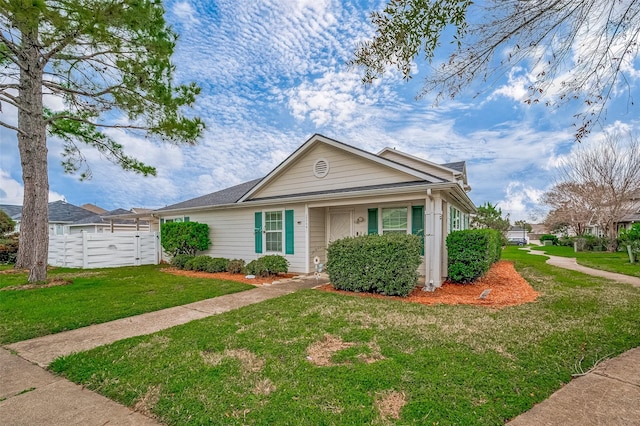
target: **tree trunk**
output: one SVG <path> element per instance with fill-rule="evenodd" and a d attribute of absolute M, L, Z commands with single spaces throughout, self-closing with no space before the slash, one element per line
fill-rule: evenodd
<path fill-rule="evenodd" d="M 43 114 L 42 92 L 43 70 L 40 60 L 37 29 L 30 28 L 22 33 L 22 66 L 20 72 L 19 95 L 21 106 L 18 112 L 18 143 L 21 161 L 24 189 L 23 205 L 20 226 L 19 249 L 16 268 L 29 269 L 29 282 L 45 281 L 47 274 L 48 248 L 49 231 L 48 226 L 48 197 L 49 191 L 46 134 L 46 124 Z"/>

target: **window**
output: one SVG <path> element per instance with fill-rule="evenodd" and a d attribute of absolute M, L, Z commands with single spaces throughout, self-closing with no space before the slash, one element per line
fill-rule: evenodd
<path fill-rule="evenodd" d="M 283 234 L 283 216 L 282 211 L 267 211 L 265 214 L 265 248 L 267 252 L 282 252 Z"/>
<path fill-rule="evenodd" d="M 407 233 L 408 229 L 408 211 L 407 207 L 400 207 L 398 208 L 382 208 L 382 233 Z"/>
<path fill-rule="evenodd" d="M 449 232 L 456 231 L 466 229 L 468 228 L 468 216 L 462 213 L 461 211 L 454 207 L 450 206 L 449 209 Z"/>

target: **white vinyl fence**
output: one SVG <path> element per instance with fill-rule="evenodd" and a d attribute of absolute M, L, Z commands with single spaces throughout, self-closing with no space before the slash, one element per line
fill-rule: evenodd
<path fill-rule="evenodd" d="M 78 234 L 53 235 L 49 237 L 49 252 L 48 263 L 53 266 L 60 266 L 84 268 L 92 268 L 134 266 L 159 263 L 160 249 L 159 238 L 157 232 L 128 232 L 106 233 L 88 233 L 84 231 Z"/>

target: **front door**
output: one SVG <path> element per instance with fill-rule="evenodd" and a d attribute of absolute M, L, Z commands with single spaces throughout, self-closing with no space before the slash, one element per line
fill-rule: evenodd
<path fill-rule="evenodd" d="M 353 236 L 353 210 L 341 211 L 329 212 L 328 231 L 327 233 L 328 237 L 328 243 L 343 238 Z"/>

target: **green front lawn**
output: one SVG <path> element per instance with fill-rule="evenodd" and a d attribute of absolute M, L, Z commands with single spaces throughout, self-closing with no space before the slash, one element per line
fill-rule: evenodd
<path fill-rule="evenodd" d="M 574 252 L 573 247 L 559 246 L 532 246 L 531 250 L 543 251 L 548 254 L 558 256 L 576 258 L 578 264 L 589 267 L 602 270 L 619 273 L 632 276 L 640 277 L 640 263 L 630 264 L 627 252 L 617 252 L 611 253 L 603 251 L 601 252 Z"/>
<path fill-rule="evenodd" d="M 54 333 L 193 302 L 222 295 L 246 290 L 254 287 L 242 283 L 227 281 L 191 278 L 164 273 L 161 266 L 149 265 L 145 266 L 85 270 L 65 268 L 55 268 L 48 274 L 51 279 L 69 280 L 73 283 L 69 285 L 23 290 L 1 290 L 7 287 L 27 284 L 27 273 L 6 273 L 0 274 L 0 343 L 5 344 Z"/>
<path fill-rule="evenodd" d="M 612 357 L 640 344 L 640 289 L 545 265 L 545 259 L 508 247 L 504 257 L 514 260 L 520 273 L 542 294 L 537 302 L 499 310 L 468 306 L 428 306 L 306 290 L 146 336 L 137 337 L 56 360 L 50 369 L 126 405 L 156 416 L 166 424 L 307 424 L 429 424 L 499 425 L 532 407 L 571 380 L 572 374 L 587 370 L 604 357 Z M 401 407 L 399 420 L 383 408 Z"/>

